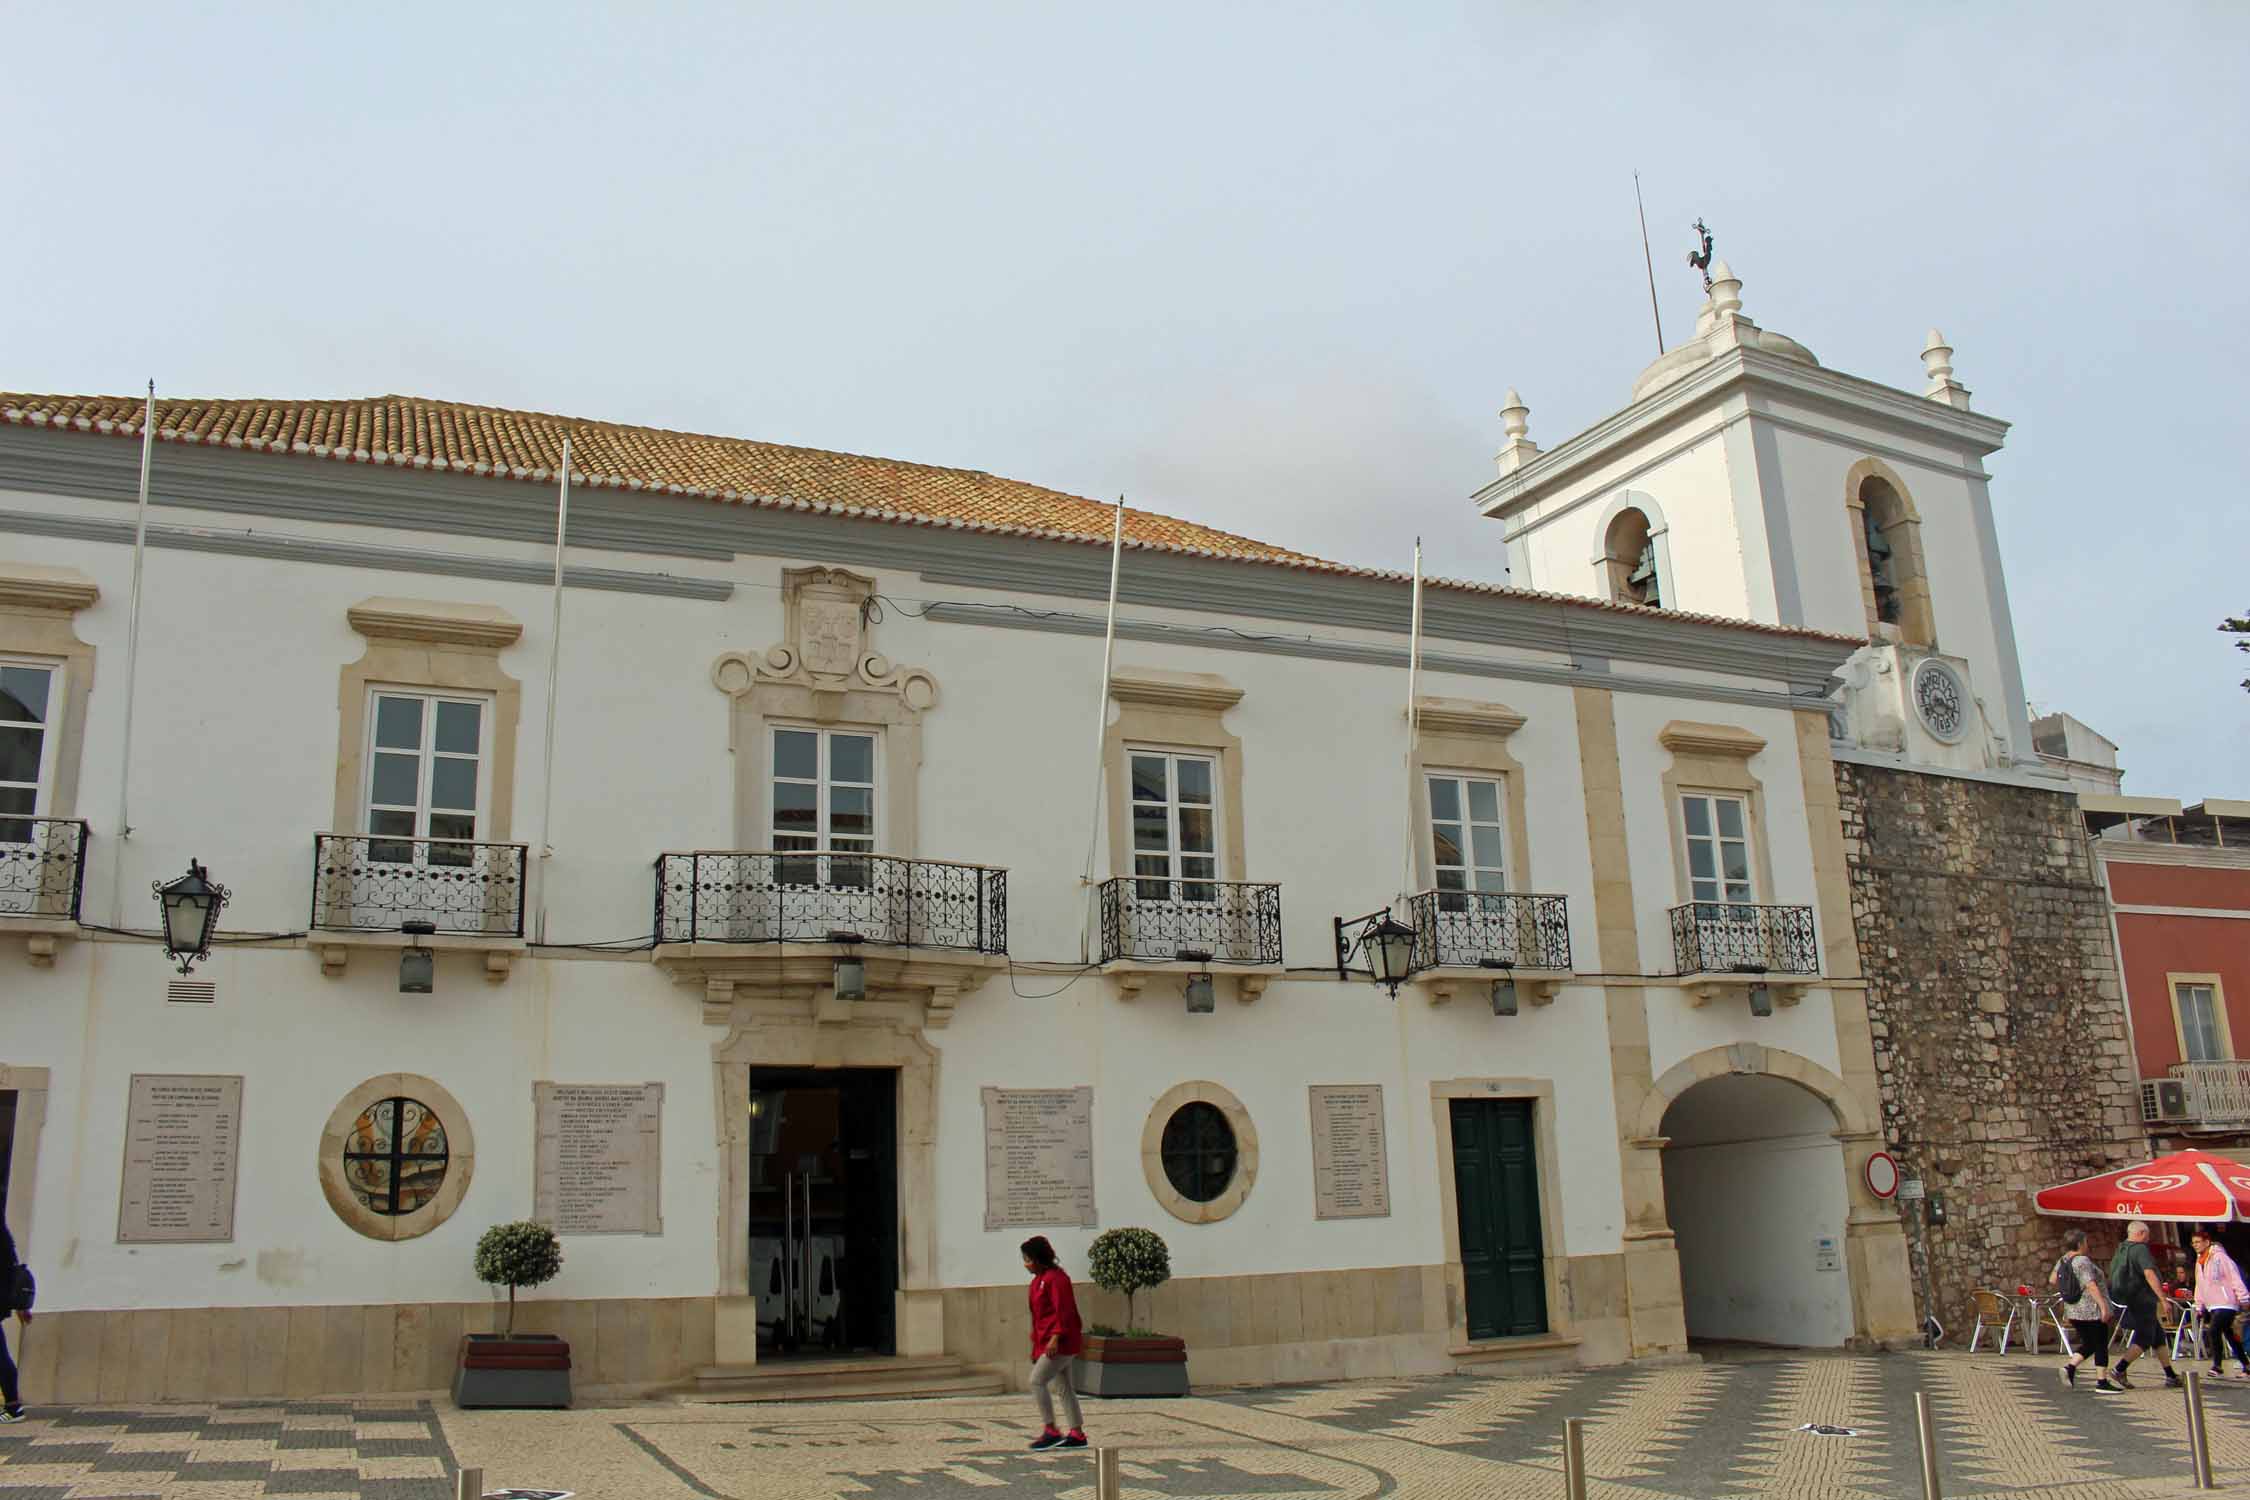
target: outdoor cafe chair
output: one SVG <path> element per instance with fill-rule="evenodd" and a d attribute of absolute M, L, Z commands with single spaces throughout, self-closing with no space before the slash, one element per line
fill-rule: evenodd
<path fill-rule="evenodd" d="M 2025 1312 L 2018 1299 L 2000 1291 L 1980 1288 L 1974 1292 L 1976 1312 L 1969 1352 L 1975 1354 L 1987 1329 L 1998 1330 L 2000 1352 L 2004 1356 L 2015 1333 L 2018 1320 Z"/>
<path fill-rule="evenodd" d="M 2169 1294 L 2159 1300 L 2159 1324 L 2171 1337 L 2171 1358 L 2178 1362 L 2184 1348 L 2198 1361 L 2206 1357 L 2204 1330 L 2200 1319 L 2193 1315 L 2191 1305 L 2175 1295 Z"/>

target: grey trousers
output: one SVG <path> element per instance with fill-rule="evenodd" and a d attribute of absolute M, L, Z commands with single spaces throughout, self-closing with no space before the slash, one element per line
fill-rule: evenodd
<path fill-rule="evenodd" d="M 1046 1355 L 1037 1360 L 1030 1371 L 1031 1386 L 1043 1425 L 1056 1426 L 1056 1401 L 1059 1396 L 1066 1430 L 1079 1430 L 1082 1426 L 1081 1410 L 1071 1383 L 1072 1356 Z"/>

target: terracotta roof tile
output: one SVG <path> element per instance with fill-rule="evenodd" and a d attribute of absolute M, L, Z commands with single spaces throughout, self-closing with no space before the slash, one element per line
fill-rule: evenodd
<path fill-rule="evenodd" d="M 985 473 L 743 439 L 394 395 L 330 400 L 158 399 L 156 421 L 159 440 L 542 482 L 552 480 L 568 433 L 576 484 L 694 496 L 729 503 L 832 511 L 902 524 L 936 525 L 1108 544 L 1115 508 L 1103 502 Z M 1170 516 L 1127 507 L 1124 531 L 1127 546 L 1379 579 L 1404 580 L 1405 574 L 1341 564 Z M 0 394 L 0 422 L 137 437 L 144 405 L 142 397 Z M 1560 604 L 1672 620 L 1689 619 L 1776 634 L 1844 642 L 1851 637 L 1476 583 L 1425 579 L 1433 588 L 1544 599 Z"/>

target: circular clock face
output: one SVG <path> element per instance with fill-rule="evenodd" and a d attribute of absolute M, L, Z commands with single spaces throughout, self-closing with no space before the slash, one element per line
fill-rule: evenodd
<path fill-rule="evenodd" d="M 1969 700 L 1965 686 L 1950 665 L 1935 659 L 1925 659 L 1916 667 L 1912 681 L 1912 695 L 1916 712 L 1929 732 L 1943 742 L 1954 743 L 1963 738 L 1969 726 Z"/>

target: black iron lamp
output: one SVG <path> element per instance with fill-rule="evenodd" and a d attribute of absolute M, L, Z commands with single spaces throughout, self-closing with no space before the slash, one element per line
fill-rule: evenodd
<path fill-rule="evenodd" d="M 1215 1012 L 1215 990 L 1213 978 L 1207 969 L 1189 977 L 1184 988 L 1186 1011 L 1190 1014 L 1210 1014 Z M 1174 956 L 1180 961 L 1208 964 L 1213 956 L 1207 951 L 1181 948 Z"/>
<path fill-rule="evenodd" d="M 154 883 L 152 887 L 162 914 L 166 955 L 179 961 L 181 974 L 189 974 L 195 961 L 207 957 L 220 913 L 231 895 L 226 888 L 210 881 L 205 867 L 191 858 L 189 872 L 168 882 Z"/>
<path fill-rule="evenodd" d="M 1338 978 L 1349 978 L 1351 961 L 1355 953 L 1367 962 L 1366 974 L 1376 983 L 1385 986 L 1392 998 L 1414 970 L 1413 956 L 1418 937 L 1415 929 L 1397 921 L 1388 908 L 1355 919 L 1334 919 Z"/>
<path fill-rule="evenodd" d="M 866 997 L 866 980 L 864 959 L 856 952 L 847 952 L 837 957 L 834 968 L 834 991 L 838 999 L 856 1001 Z M 857 932 L 832 931 L 827 934 L 827 939 L 831 944 L 855 945 L 864 940 Z"/>
<path fill-rule="evenodd" d="M 434 953 L 419 944 L 419 938 L 435 934 L 436 924 L 428 920 L 406 920 L 401 923 L 401 932 L 417 940 L 401 953 L 399 976 L 399 994 L 428 994 L 434 991 Z"/>

